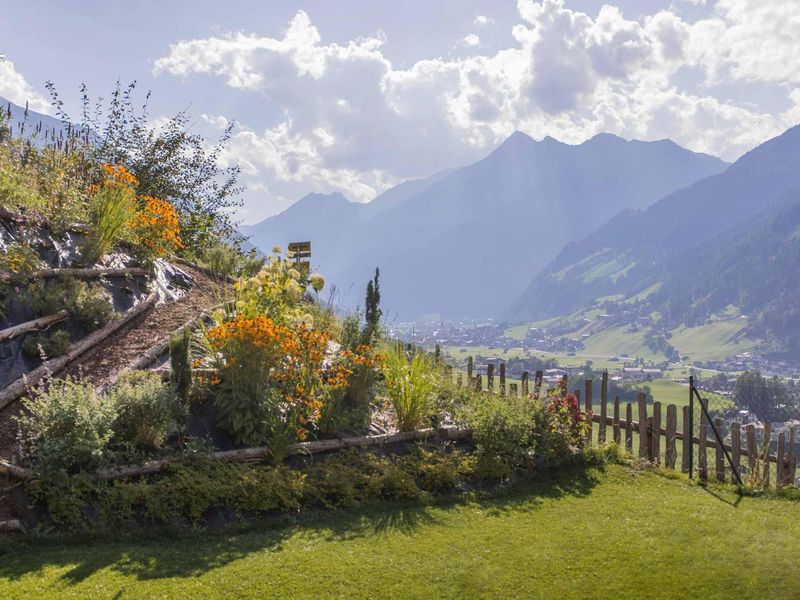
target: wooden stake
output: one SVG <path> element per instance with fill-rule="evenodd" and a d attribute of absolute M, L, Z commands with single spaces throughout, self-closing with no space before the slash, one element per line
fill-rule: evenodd
<path fill-rule="evenodd" d="M 719 482 L 725 482 L 725 471 L 724 454 L 722 444 L 716 439 L 715 446 L 715 466 L 716 480 Z M 723 423 L 721 417 L 715 417 L 714 424 L 716 430 L 720 438 L 722 435 L 722 429 Z M 717 437 L 715 434 L 715 440 Z"/>
<path fill-rule="evenodd" d="M 639 450 L 639 457 L 645 459 L 648 457 L 648 447 L 647 422 L 648 414 L 647 416 L 646 394 L 641 391 L 638 395 L 638 416 Z"/>
<path fill-rule="evenodd" d="M 521 390 L 523 397 L 527 397 L 529 394 L 529 374 L 526 370 L 522 373 L 521 386 Z"/>
<path fill-rule="evenodd" d="M 473 356 L 469 356 L 467 359 L 467 376 L 468 380 L 471 380 L 473 376 L 474 362 Z"/>
<path fill-rule="evenodd" d="M 632 416 L 633 412 L 632 409 L 632 405 L 629 401 L 626 405 L 625 437 L 625 448 L 627 453 L 632 454 L 633 450 L 633 433 Z"/>
<path fill-rule="evenodd" d="M 666 412 L 666 445 L 665 466 L 670 469 L 674 469 L 676 464 L 677 455 L 676 446 L 677 420 L 677 407 L 673 404 L 668 404 Z"/>
<path fill-rule="evenodd" d="M 593 380 L 587 379 L 586 378 L 584 387 L 585 391 L 584 408 L 586 414 L 589 415 L 593 412 L 592 391 Z M 591 447 L 592 443 L 592 433 L 590 429 L 585 439 L 585 443 L 587 447 Z"/>
<path fill-rule="evenodd" d="M 487 365 L 487 389 L 489 393 L 494 393 L 494 371 L 495 369 L 494 364 L 491 363 Z"/>
<path fill-rule="evenodd" d="M 751 477 L 758 474 L 756 472 L 757 468 L 758 452 L 755 430 L 754 424 L 749 424 L 745 427 L 748 465 L 748 473 Z"/>
<path fill-rule="evenodd" d="M 506 366 L 504 362 L 501 362 L 499 366 L 499 384 L 500 390 L 499 388 L 500 395 L 506 395 Z"/>
<path fill-rule="evenodd" d="M 600 425 L 598 433 L 598 445 L 604 445 L 606 441 L 606 427 L 607 413 L 608 375 L 607 371 L 602 372 L 601 387 Z"/>
<path fill-rule="evenodd" d="M 691 454 L 693 451 L 693 432 L 689 430 L 689 426 L 690 406 L 684 405 L 682 412 L 683 419 L 682 448 L 682 465 L 681 469 L 683 473 L 688 473 L 690 469 L 689 463 Z"/>
<path fill-rule="evenodd" d="M 651 442 L 652 448 L 652 459 L 656 464 L 660 464 L 661 440 L 661 402 L 653 402 L 652 431 L 652 438 Z"/>
<path fill-rule="evenodd" d="M 764 422 L 764 437 L 762 445 L 763 467 L 763 479 L 765 488 L 770 486 L 770 460 L 771 438 L 771 426 L 770 422 Z"/>
<path fill-rule="evenodd" d="M 706 481 L 708 473 L 707 468 L 707 423 L 705 413 L 706 412 L 701 410 L 701 415 L 699 433 L 698 456 L 698 465 L 699 477 L 701 481 Z M 704 402 L 701 398 L 700 403 Z"/>
<path fill-rule="evenodd" d="M 732 448 L 731 459 L 736 472 L 740 472 L 741 442 L 741 425 L 738 421 L 731 424 L 731 444 Z M 733 483 L 736 483 L 735 476 L 732 472 L 731 477 Z"/>
<path fill-rule="evenodd" d="M 776 489 L 780 489 L 783 487 L 785 479 L 785 434 L 783 430 L 778 433 L 777 446 Z"/>
<path fill-rule="evenodd" d="M 621 441 L 620 434 L 620 406 L 619 397 L 617 396 L 614 401 L 613 410 L 613 417 L 612 434 L 614 443 L 619 445 Z"/>

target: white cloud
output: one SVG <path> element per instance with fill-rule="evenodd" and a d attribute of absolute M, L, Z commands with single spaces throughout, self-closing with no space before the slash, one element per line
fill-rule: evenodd
<path fill-rule="evenodd" d="M 494 23 L 493 19 L 485 15 L 478 14 L 474 20 L 474 24 L 479 26 L 483 26 Z"/>
<path fill-rule="evenodd" d="M 306 13 L 298 12 L 280 39 L 241 33 L 175 43 L 153 70 L 185 78 L 200 73 L 221 78 L 232 88 L 262 95 L 282 112 L 284 118 L 262 133 L 243 128 L 234 137 L 225 159 L 240 163 L 249 180 L 265 181 L 271 195 L 285 200 L 307 192 L 340 190 L 353 199 L 368 200 L 390 184 L 476 159 L 517 128 L 539 138 L 547 135 L 577 143 L 601 131 L 645 139 L 673 138 L 679 144 L 732 159 L 791 124 L 800 114 L 800 85 L 777 89 L 793 108 L 779 114 L 714 96 L 707 85 L 689 89 L 676 85 L 675 74 L 688 65 L 706 72 L 708 82 L 760 80 L 786 86 L 800 79 L 791 56 L 800 56 L 798 17 L 786 9 L 797 0 L 761 3 L 756 0 L 719 0 L 711 16 L 690 24 L 668 9 L 631 21 L 613 6 L 603 6 L 595 16 L 568 9 L 561 0 L 517 0 L 522 22 L 513 27 L 514 45 L 495 52 L 455 58 L 422 59 L 406 69 L 396 68 L 383 52 L 384 35 L 361 38 L 342 44 L 326 44 Z M 481 42 L 477 34 L 470 34 L 463 42 L 476 48 Z M 770 37 L 759 47 L 754 37 L 759 29 Z M 775 61 L 760 48 L 766 48 L 783 60 Z M 210 123 L 222 122 L 224 118 L 204 116 Z"/>
<path fill-rule="evenodd" d="M 16 104 L 24 107 L 27 101 L 30 109 L 47 114 L 51 112 L 51 107 L 49 101 L 42 95 L 35 91 L 20 73 L 16 69 L 13 62 L 7 59 L 0 60 L 0 96 Z"/>
<path fill-rule="evenodd" d="M 474 47 L 479 46 L 481 42 L 480 38 L 477 34 L 471 33 L 466 35 L 463 40 L 463 44 L 469 47 Z"/>

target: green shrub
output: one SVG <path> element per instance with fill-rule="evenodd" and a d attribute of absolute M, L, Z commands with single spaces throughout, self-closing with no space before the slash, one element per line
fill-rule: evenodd
<path fill-rule="evenodd" d="M 22 399 L 26 412 L 17 418 L 27 454 L 34 466 L 39 469 L 72 471 L 97 467 L 104 463 L 108 457 L 108 444 L 113 434 L 113 426 L 117 417 L 116 404 L 96 394 L 91 383 L 67 379 L 50 381 L 47 389 L 30 398 Z"/>
<path fill-rule="evenodd" d="M 151 371 L 136 371 L 123 375 L 108 395 L 108 401 L 116 408 L 116 418 L 114 422 L 115 441 L 132 444 L 137 447 L 147 449 L 156 449 L 162 447 L 169 438 L 183 431 L 186 413 L 182 402 L 173 386 L 163 383 L 159 374 Z"/>
<path fill-rule="evenodd" d="M 459 417 L 472 431 L 479 459 L 479 467 L 483 474 L 492 478 L 507 475 L 515 468 L 529 468 L 533 466 L 546 425 L 546 418 L 538 404 L 526 398 L 505 397 L 488 394 L 481 394 L 474 397 L 473 401 L 459 413 Z"/>
<path fill-rule="evenodd" d="M 23 353 L 30 357 L 40 357 L 43 353 L 46 358 L 51 358 L 63 355 L 69 351 L 70 343 L 70 333 L 64 330 L 60 330 L 47 333 L 42 332 L 26 336 L 22 346 Z"/>
<path fill-rule="evenodd" d="M 426 423 L 435 414 L 433 396 L 438 384 L 438 372 L 432 360 L 424 353 L 416 353 L 410 358 L 398 343 L 389 351 L 383 366 L 383 371 L 387 394 L 396 413 L 400 431 L 411 431 Z"/>
<path fill-rule="evenodd" d="M 259 256 L 255 249 L 245 253 L 235 246 L 223 243 L 215 243 L 204 250 L 200 259 L 200 264 L 224 276 L 234 278 L 240 277 L 249 278 L 257 274 L 265 264 L 265 259 Z"/>
<path fill-rule="evenodd" d="M 31 310 L 38 316 L 50 315 L 63 309 L 68 311 L 70 315 L 82 328 L 88 332 L 98 329 L 108 323 L 114 315 L 114 310 L 110 294 L 103 288 L 72 277 L 60 277 L 48 282 L 42 278 L 28 285 L 27 294 L 27 303 Z"/>

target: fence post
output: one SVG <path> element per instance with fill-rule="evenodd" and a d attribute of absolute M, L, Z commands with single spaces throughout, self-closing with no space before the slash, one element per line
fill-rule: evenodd
<path fill-rule="evenodd" d="M 647 431 L 647 421 L 648 417 L 647 413 L 646 394 L 640 392 L 638 395 L 638 422 L 639 444 L 639 457 L 646 459 L 648 456 L 648 449 L 649 443 Z"/>
<path fill-rule="evenodd" d="M 789 464 L 787 478 L 787 483 L 793 486 L 795 485 L 796 475 L 796 464 L 795 441 L 795 426 L 790 427 L 788 455 L 789 455 Z"/>
<path fill-rule="evenodd" d="M 632 454 L 633 450 L 633 427 L 632 423 L 633 417 L 632 405 L 629 401 L 626 405 L 625 439 L 625 448 L 627 453 Z"/>
<path fill-rule="evenodd" d="M 605 444 L 606 440 L 607 426 L 606 424 L 607 416 L 608 374 L 606 370 L 602 373 L 601 386 L 601 395 L 600 418 L 600 425 L 598 433 L 598 445 L 601 446 Z"/>
<path fill-rule="evenodd" d="M 521 386 L 521 390 L 523 397 L 527 397 L 529 394 L 529 374 L 526 370 L 522 373 Z"/>
<path fill-rule="evenodd" d="M 777 446 L 776 489 L 780 489 L 783 487 L 785 478 L 785 434 L 783 430 L 778 433 Z"/>
<path fill-rule="evenodd" d="M 668 404 L 666 412 L 666 443 L 665 466 L 670 469 L 675 469 L 677 454 L 676 449 L 677 415 L 677 407 L 673 404 Z"/>
<path fill-rule="evenodd" d="M 763 442 L 764 454 L 763 477 L 765 487 L 769 487 L 770 481 L 770 475 L 771 471 L 770 462 L 771 438 L 771 426 L 770 422 L 764 422 L 764 438 Z"/>
<path fill-rule="evenodd" d="M 435 362 L 439 362 L 441 355 L 441 349 L 439 344 L 435 344 Z"/>
<path fill-rule="evenodd" d="M 473 356 L 469 356 L 467 359 L 467 376 L 468 380 L 471 380 L 473 376 L 474 362 Z"/>
<path fill-rule="evenodd" d="M 534 397 L 538 399 L 540 398 L 540 396 L 543 380 L 543 371 L 538 369 L 535 373 L 534 386 Z"/>
<path fill-rule="evenodd" d="M 593 393 L 593 381 L 587 378 L 584 383 L 585 396 L 584 401 L 584 410 L 589 418 L 593 410 L 592 391 Z M 592 444 L 592 433 L 590 428 L 585 440 L 586 446 L 591 448 Z"/>
<path fill-rule="evenodd" d="M 654 402 L 653 405 L 652 428 L 652 453 L 653 459 L 656 464 L 660 464 L 661 424 L 661 402 Z"/>
<path fill-rule="evenodd" d="M 740 472 L 741 440 L 741 424 L 738 422 L 732 422 L 731 427 L 732 462 L 736 472 Z M 732 482 L 736 484 L 735 475 L 732 473 Z"/>
<path fill-rule="evenodd" d="M 755 432 L 755 428 L 753 424 L 748 424 L 745 429 L 746 433 L 746 438 L 748 461 L 748 472 L 751 478 L 756 474 L 758 454 L 758 451 Z"/>
<path fill-rule="evenodd" d="M 483 391 L 482 375 L 478 373 L 475 377 L 475 385 L 476 391 L 481 392 Z"/>
<path fill-rule="evenodd" d="M 518 384 L 514 383 L 510 383 L 509 386 L 509 395 L 514 398 L 518 397 Z"/>
<path fill-rule="evenodd" d="M 620 437 L 620 408 L 619 397 L 617 396 L 614 401 L 613 410 L 613 419 L 612 432 L 613 440 L 615 444 L 619 445 L 621 440 Z"/>
<path fill-rule="evenodd" d="M 701 410 L 699 434 L 698 455 L 698 464 L 699 478 L 703 481 L 707 481 L 707 422 L 705 414 L 705 411 Z M 699 402 L 703 403 L 702 398 Z"/>
<path fill-rule="evenodd" d="M 715 446 L 715 466 L 716 480 L 719 482 L 725 482 L 725 464 L 722 443 L 717 439 Z M 718 435 L 714 437 L 722 437 L 721 431 L 723 423 L 721 417 L 715 417 L 714 422 L 714 426 Z"/>
<path fill-rule="evenodd" d="M 506 395 L 506 366 L 504 362 L 501 362 L 499 366 L 499 388 L 500 395 Z"/>
<path fill-rule="evenodd" d="M 693 432 L 691 429 L 691 421 L 689 417 L 690 413 L 690 406 L 686 405 L 682 410 L 683 421 L 682 444 L 682 472 L 689 473 L 691 469 L 691 455 L 693 452 Z"/>
<path fill-rule="evenodd" d="M 487 366 L 487 389 L 490 394 L 494 392 L 494 372 L 495 368 L 493 363 L 489 363 Z"/>

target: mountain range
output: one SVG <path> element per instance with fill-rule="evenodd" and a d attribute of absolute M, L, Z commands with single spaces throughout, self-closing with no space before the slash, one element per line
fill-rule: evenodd
<path fill-rule="evenodd" d="M 800 309 L 797 304 L 800 282 L 800 127 L 795 127 L 745 154 L 727 169 L 670 194 L 644 210 L 625 210 L 583 239 L 567 245 L 530 283 L 524 293 L 504 311 L 507 319 L 520 322 L 565 314 L 597 304 L 597 298 L 613 298 L 629 303 L 634 299 L 636 310 L 643 315 L 657 314 L 664 329 L 681 324 L 690 326 L 704 323 L 709 317 L 733 307 L 748 317 L 747 336 L 767 341 L 769 350 L 800 354 Z"/>
<path fill-rule="evenodd" d="M 670 192 L 727 169 L 727 164 L 715 157 L 691 152 L 667 140 L 650 142 L 628 141 L 610 134 L 600 134 L 579 145 L 569 145 L 548 137 L 538 142 L 517 131 L 485 158 L 471 165 L 402 184 L 365 203 L 350 202 L 340 194 L 306 196 L 284 212 L 241 230 L 262 251 L 294 241 L 312 240 L 313 263 L 338 287 L 343 304 L 355 305 L 376 266 L 382 271 L 382 297 L 386 314 L 406 320 L 433 314 L 449 318 L 497 316 L 513 298 L 519 296 L 534 276 L 553 259 L 567 243 L 579 240 L 623 210 L 642 210 Z"/>

